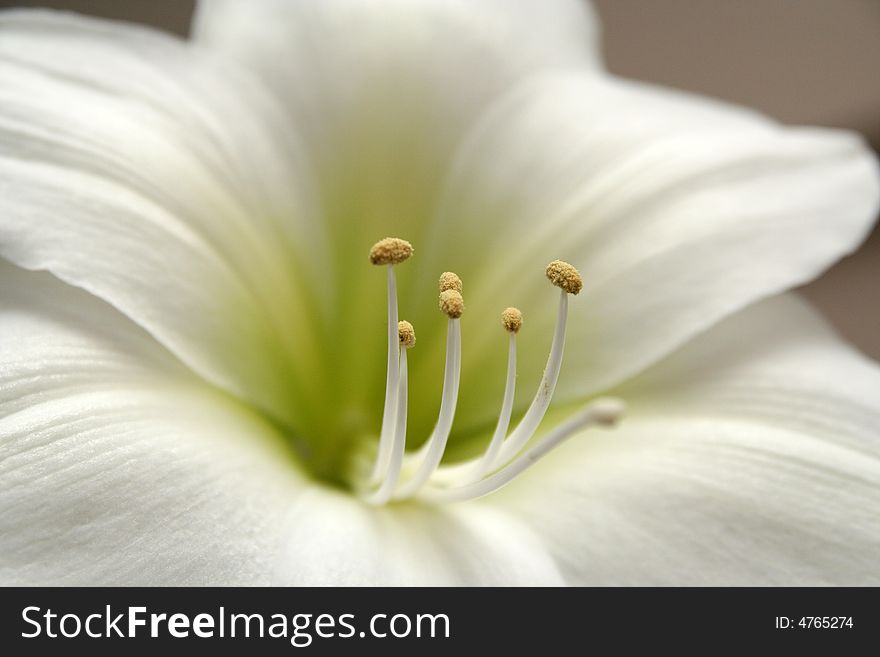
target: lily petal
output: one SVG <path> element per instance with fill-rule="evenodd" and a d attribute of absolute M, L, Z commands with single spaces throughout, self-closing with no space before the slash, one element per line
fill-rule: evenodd
<path fill-rule="evenodd" d="M 735 315 L 617 391 L 629 400 L 632 414 L 616 431 L 572 441 L 497 498 L 548 538 L 567 581 L 578 584 L 767 585 L 876 585 L 880 580 L 877 552 L 880 541 L 880 368 L 838 340 L 810 308 L 793 296 L 768 300 Z"/>
<path fill-rule="evenodd" d="M 458 154 L 433 231 L 420 255 L 430 269 L 439 266 L 444 253 L 454 248 L 462 265 L 460 275 L 469 281 L 469 314 L 472 324 L 497 323 L 496 313 L 507 304 L 522 308 L 527 322 L 520 338 L 520 372 L 537 380 L 551 332 L 555 299 L 539 272 L 556 257 L 572 262 L 583 273 L 584 290 L 571 304 L 569 345 L 557 399 L 571 399 L 602 391 L 657 361 L 694 335 L 749 304 L 813 278 L 860 243 L 877 217 L 880 183 L 876 158 L 857 135 L 840 131 L 782 126 L 750 111 L 722 103 L 600 75 L 550 75 L 524 84 L 487 114 Z M 477 412 L 467 404 L 467 391 L 500 385 L 504 343 L 488 332 L 465 332 L 462 414 Z"/>
<path fill-rule="evenodd" d="M 29 273 L 0 261 L 0 463 L 3 491 L 0 513 L 0 581 L 4 584 L 268 584 L 281 519 L 304 485 L 272 428 L 232 399 L 207 387 L 149 336 L 103 302 L 44 273 Z"/>
<path fill-rule="evenodd" d="M 431 0 L 415 3 L 404 0 L 376 3 L 365 0 L 329 0 L 321 3 L 277 0 L 252 3 L 218 0 L 200 3 L 194 19 L 193 40 L 255 72 L 285 106 L 292 122 L 300 128 L 320 185 L 322 206 L 340 256 L 361 262 L 364 249 L 385 233 L 401 233 L 418 240 L 418 222 L 429 217 L 438 185 L 455 146 L 486 106 L 518 81 L 541 70 L 592 69 L 598 65 L 598 27 L 590 4 L 576 0 Z"/>
<path fill-rule="evenodd" d="M 295 320 L 312 309 L 313 296 L 306 288 L 320 289 L 320 279 L 306 274 L 324 257 L 319 227 L 309 208 L 308 174 L 303 167 L 296 135 L 256 84 L 227 63 L 221 64 L 172 37 L 140 28 L 51 12 L 9 11 L 0 15 L 0 255 L 23 267 L 46 270 L 105 299 L 141 325 L 199 374 L 291 423 L 291 387 L 309 371 L 310 324 Z"/>
<path fill-rule="evenodd" d="M 428 0 L 416 7 L 405 0 L 386 0 L 380 9 L 368 0 L 328 0 L 317 6 L 307 1 L 267 0 L 246 8 L 233 0 L 202 0 L 198 4 L 192 32 L 195 39 L 250 62 L 266 75 L 290 75 L 288 66 L 267 54 L 274 49 L 285 49 L 284 55 L 290 65 L 301 68 L 308 62 L 321 67 L 337 67 L 341 73 L 350 74 L 342 65 L 349 64 L 369 74 L 380 75 L 378 60 L 390 54 L 397 58 L 398 47 L 412 39 L 416 48 L 410 61 L 421 59 L 432 62 L 460 60 L 463 51 L 478 50 L 496 60 L 508 58 L 510 67 L 597 66 L 601 64 L 598 17 L 590 3 L 574 0 Z M 470 62 L 475 66 L 491 67 L 495 64 L 484 59 Z M 353 58 L 354 54 L 364 54 L 373 59 Z M 517 42 L 517 49 L 509 48 L 512 41 Z"/>
<path fill-rule="evenodd" d="M 307 131 L 317 151 L 332 151 L 328 143 L 318 144 L 317 139 L 334 139 L 334 131 L 349 134 L 351 121 L 366 121 L 383 133 L 431 128 L 448 130 L 432 121 L 441 117 L 446 124 L 455 115 L 469 123 L 483 104 L 518 79 L 547 69 L 592 69 L 601 66 L 598 19 L 589 3 L 573 0 L 426 0 L 417 4 L 403 0 L 386 1 L 380 6 L 368 0 L 327 0 L 318 4 L 300 1 L 268 0 L 244 5 L 234 0 L 208 0 L 198 3 L 192 29 L 195 41 L 244 64 L 263 78 L 299 121 L 311 128 Z M 395 124 L 401 113 L 410 113 L 403 124 Z M 412 110 L 431 112 L 419 116 Z M 430 122 L 416 124 L 420 118 Z"/>
<path fill-rule="evenodd" d="M 456 508 L 404 505 L 387 508 L 372 507 L 337 491 L 315 487 L 297 501 L 290 512 L 286 542 L 279 550 L 278 568 L 273 572 L 273 582 L 278 585 L 419 586 L 513 586 L 560 585 L 564 584 L 560 571 L 545 544 L 533 529 L 519 519 L 488 504 L 462 505 Z"/>

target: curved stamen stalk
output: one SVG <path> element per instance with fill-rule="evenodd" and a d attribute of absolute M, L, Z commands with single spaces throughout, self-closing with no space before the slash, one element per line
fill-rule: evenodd
<path fill-rule="evenodd" d="M 441 310 L 449 317 L 447 335 L 447 348 L 443 390 L 439 418 L 425 448 L 420 452 L 421 462 L 414 476 L 401 487 L 394 497 L 398 499 L 414 495 L 428 480 L 437 469 L 442 458 L 451 430 L 456 409 L 460 379 L 461 359 L 461 339 L 460 318 L 463 311 L 463 301 L 459 290 L 451 289 L 441 290 L 440 303 Z"/>
<path fill-rule="evenodd" d="M 564 289 L 560 295 L 555 331 L 551 349 L 541 382 L 529 408 L 517 426 L 500 448 L 499 453 L 486 469 L 493 469 L 507 462 L 523 448 L 535 433 L 550 405 L 560 373 L 563 356 L 568 309 L 568 294 Z"/>
<path fill-rule="evenodd" d="M 405 449 L 407 425 L 408 383 L 407 352 L 415 343 L 415 336 L 412 325 L 408 322 L 402 320 L 399 324 L 399 375 L 396 405 L 396 416 L 391 444 L 389 451 L 388 466 L 381 484 L 377 490 L 363 498 L 369 503 L 375 505 L 381 505 L 386 503 L 390 500 L 398 481 L 400 475 Z"/>
<path fill-rule="evenodd" d="M 494 433 L 487 450 L 476 465 L 473 476 L 473 480 L 480 479 L 489 471 L 497 456 L 508 430 L 515 396 L 517 355 L 516 346 L 516 336 L 522 324 L 522 314 L 517 308 L 507 308 L 502 314 L 502 320 L 509 335 L 508 361 L 506 383 L 501 412 Z"/>
<path fill-rule="evenodd" d="M 388 357 L 386 381 L 385 400 L 379 443 L 378 454 L 370 479 L 371 483 L 378 483 L 387 469 L 390 457 L 390 450 L 396 412 L 397 394 L 399 374 L 399 357 L 397 345 L 397 335 L 394 329 L 398 321 L 398 313 L 396 293 L 396 284 L 393 266 L 388 266 Z"/>
<path fill-rule="evenodd" d="M 602 398 L 594 401 L 581 411 L 543 437 L 536 445 L 519 456 L 505 467 L 487 477 L 476 482 L 449 488 L 430 488 L 423 491 L 421 498 L 434 503 L 444 503 L 462 501 L 482 497 L 500 489 L 564 441 L 589 426 L 613 426 L 623 415 L 625 407 L 621 400 L 614 398 Z"/>
<path fill-rule="evenodd" d="M 396 238 L 385 238 L 371 247 L 370 256 L 371 264 L 388 266 L 387 282 L 388 342 L 388 350 L 385 398 L 377 459 L 369 479 L 370 483 L 375 485 L 381 480 L 388 467 L 395 422 L 399 372 L 398 337 L 398 311 L 395 270 L 394 265 L 405 261 L 412 255 L 413 250 L 409 242 Z"/>

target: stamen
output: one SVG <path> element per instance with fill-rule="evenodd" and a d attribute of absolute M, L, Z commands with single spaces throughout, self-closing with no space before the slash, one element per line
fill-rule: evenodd
<path fill-rule="evenodd" d="M 453 319 L 460 318 L 464 310 L 464 303 L 461 293 L 453 289 L 448 289 L 440 292 L 439 303 L 440 310 L 449 317 Z"/>
<path fill-rule="evenodd" d="M 463 302 L 460 292 L 453 289 L 441 290 L 441 310 L 444 306 L 443 298 L 448 292 L 450 300 L 448 304 L 453 312 L 444 311 L 449 318 L 447 332 L 446 361 L 444 371 L 444 382 L 439 417 L 430 437 L 417 455 L 421 462 L 414 476 L 401 487 L 394 497 L 398 499 L 412 496 L 423 486 L 437 469 L 442 458 L 451 430 L 456 409 L 460 380 L 461 358 L 461 340 L 460 317 L 463 310 Z M 441 277 L 439 287 L 443 288 L 445 276 L 447 282 L 453 279 L 458 282 L 458 287 L 461 288 L 461 281 L 454 273 L 446 272 Z"/>
<path fill-rule="evenodd" d="M 386 238 L 373 245 L 370 251 L 370 262 L 379 265 L 388 265 L 387 286 L 388 334 L 388 349 L 385 400 L 377 457 L 369 481 L 374 484 L 379 482 L 388 466 L 397 400 L 397 392 L 399 376 L 399 361 L 397 343 L 398 311 L 395 273 L 393 265 L 404 261 L 412 255 L 413 249 L 410 243 L 398 238 Z"/>
<path fill-rule="evenodd" d="M 522 325 L 523 320 L 521 311 L 514 307 L 507 307 L 502 313 L 502 323 L 506 331 L 512 334 L 518 333 Z"/>
<path fill-rule="evenodd" d="M 448 318 L 443 391 L 438 419 L 430 436 L 421 449 L 410 455 L 406 454 L 408 388 L 407 351 L 417 342 L 410 322 L 397 321 L 396 283 L 392 266 L 405 260 L 413 253 L 410 243 L 394 238 L 386 238 L 375 245 L 370 254 L 371 263 L 388 265 L 389 358 L 385 405 L 378 453 L 372 473 L 367 481 L 363 500 L 376 506 L 397 499 L 419 496 L 431 502 L 452 502 L 483 496 L 501 488 L 562 442 L 584 428 L 592 425 L 611 426 L 623 415 L 624 403 L 615 398 L 598 399 L 538 440 L 530 449 L 523 451 L 534 436 L 548 409 L 558 381 L 564 348 L 569 294 L 578 294 L 583 286 L 581 276 L 571 264 L 556 260 L 546 267 L 547 278 L 561 291 L 553 340 L 541 383 L 523 418 L 507 438 L 515 396 L 517 360 L 516 336 L 522 326 L 522 312 L 512 307 L 501 312 L 502 323 L 509 336 L 507 377 L 500 415 L 488 447 L 482 457 L 458 464 L 440 466 L 452 428 L 459 392 L 462 350 L 460 319 L 464 311 L 461 279 L 453 272 L 444 272 L 439 279 L 439 307 Z M 403 471 L 414 474 L 399 486 Z"/>
<path fill-rule="evenodd" d="M 568 293 L 575 294 L 582 289 L 582 279 L 576 269 L 570 264 L 558 260 L 550 263 L 546 271 L 548 279 L 561 290 L 555 331 L 550 353 L 544 373 L 532 403 L 517 427 L 503 444 L 498 455 L 489 468 L 497 467 L 508 461 L 523 448 L 535 433 L 549 407 L 560 373 L 564 347 L 568 309 Z"/>
<path fill-rule="evenodd" d="M 381 505 L 386 503 L 390 500 L 399 479 L 405 448 L 407 424 L 408 387 L 407 352 L 415 343 L 415 334 L 412 325 L 406 321 L 400 321 L 398 333 L 399 349 L 399 378 L 397 391 L 396 416 L 388 466 L 380 487 L 374 492 L 364 498 L 366 502 L 375 505 Z"/>
<path fill-rule="evenodd" d="M 405 349 L 409 349 L 415 346 L 416 340 L 414 329 L 410 322 L 403 320 L 398 323 L 398 335 L 400 346 Z"/>
<path fill-rule="evenodd" d="M 581 290 L 583 286 L 582 278 L 576 268 L 569 263 L 559 260 L 555 260 L 548 264 L 545 272 L 548 279 L 556 286 L 573 295 L 577 295 Z"/>
<path fill-rule="evenodd" d="M 413 247 L 408 241 L 398 238 L 388 237 L 374 244 L 371 249 L 369 254 L 370 262 L 375 265 L 392 265 L 399 264 L 410 258 L 413 254 Z"/>
<path fill-rule="evenodd" d="M 461 280 L 454 272 L 443 272 L 439 279 L 439 290 L 441 293 L 447 290 L 454 290 L 461 294 L 463 291 L 463 285 Z"/>
<path fill-rule="evenodd" d="M 516 336 L 522 325 L 522 313 L 517 308 L 509 307 L 502 312 L 502 322 L 505 329 L 509 334 L 509 341 L 507 375 L 502 407 L 496 427 L 488 448 L 475 467 L 473 479 L 480 479 L 489 471 L 503 443 L 508 430 L 515 396 L 517 351 L 516 350 Z"/>
<path fill-rule="evenodd" d="M 436 503 L 444 503 L 461 501 L 478 498 L 496 491 L 507 484 L 553 449 L 582 429 L 592 426 L 613 426 L 622 416 L 625 411 L 625 404 L 617 398 L 601 398 L 590 403 L 585 409 L 554 429 L 544 437 L 533 447 L 502 469 L 479 481 L 461 486 L 444 489 L 438 488 L 425 489 L 422 496 L 425 500 Z"/>

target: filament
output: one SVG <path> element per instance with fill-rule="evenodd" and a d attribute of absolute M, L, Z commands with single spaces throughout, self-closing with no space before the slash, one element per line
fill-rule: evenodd
<path fill-rule="evenodd" d="M 393 265 L 389 265 L 387 277 L 388 353 L 387 361 L 385 399 L 379 442 L 378 453 L 373 470 L 369 478 L 370 484 L 378 484 L 387 469 L 389 464 L 391 444 L 394 430 L 398 393 L 399 368 L 398 325 L 398 311 L 396 285 L 396 279 Z"/>
<path fill-rule="evenodd" d="M 614 398 L 603 398 L 594 401 L 581 411 L 554 429 L 540 440 L 536 445 L 519 456 L 506 466 L 491 475 L 476 482 L 446 489 L 434 488 L 423 491 L 422 496 L 426 501 L 447 503 L 473 499 L 487 495 L 498 490 L 509 483 L 525 470 L 536 463 L 549 452 L 582 429 L 594 425 L 610 426 L 617 422 L 624 412 L 624 406 L 621 400 Z"/>
<path fill-rule="evenodd" d="M 399 348 L 399 377 L 397 389 L 396 418 L 394 423 L 393 436 L 389 450 L 388 465 L 380 487 L 374 492 L 365 497 L 365 501 L 374 505 L 381 505 L 386 503 L 390 500 L 399 479 L 404 454 L 407 425 L 408 384 L 407 363 L 407 354 L 408 348 Z"/>
<path fill-rule="evenodd" d="M 531 405 L 520 422 L 501 447 L 498 454 L 488 467 L 493 468 L 507 462 L 531 439 L 541 422 L 550 404 L 559 376 L 563 356 L 568 309 L 568 293 L 563 289 L 560 294 L 555 331 L 551 349 L 543 376 Z"/>
<path fill-rule="evenodd" d="M 451 431 L 457 403 L 460 379 L 461 357 L 461 338 L 460 319 L 451 317 L 448 321 L 446 361 L 444 372 L 444 380 L 440 412 L 436 425 L 424 448 L 420 452 L 421 462 L 414 476 L 404 484 L 394 496 L 397 499 L 414 495 L 436 470 L 442 458 Z"/>
<path fill-rule="evenodd" d="M 511 331 L 509 335 L 508 362 L 506 383 L 501 412 L 492 438 L 488 448 L 475 467 L 473 478 L 478 479 L 484 476 L 491 468 L 503 443 L 508 430 L 515 396 L 517 351 L 516 350 L 516 333 Z"/>

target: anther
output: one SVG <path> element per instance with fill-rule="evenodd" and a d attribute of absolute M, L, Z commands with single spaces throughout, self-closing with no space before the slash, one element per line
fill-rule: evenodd
<path fill-rule="evenodd" d="M 522 314 L 520 310 L 514 307 L 508 307 L 503 311 L 501 316 L 503 325 L 506 331 L 510 333 L 518 333 L 522 325 Z"/>
<path fill-rule="evenodd" d="M 464 303 L 461 293 L 453 289 L 448 289 L 440 292 L 439 303 L 440 310 L 451 319 L 456 319 L 462 316 L 464 309 Z"/>
<path fill-rule="evenodd" d="M 463 285 L 459 276 L 452 272 L 443 272 L 439 279 L 439 290 L 441 293 L 447 290 L 456 290 L 460 295 L 463 291 Z"/>
<path fill-rule="evenodd" d="M 413 247 L 408 241 L 398 238 L 387 237 L 374 244 L 370 250 L 369 258 L 371 263 L 375 265 L 392 265 L 399 264 L 410 258 L 413 254 Z"/>
<path fill-rule="evenodd" d="M 576 295 L 580 292 L 583 286 L 583 282 L 580 274 L 575 267 L 568 263 L 560 260 L 555 260 L 547 265 L 545 274 L 552 284 L 560 288 L 569 294 Z"/>
<path fill-rule="evenodd" d="M 398 321 L 398 332 L 399 342 L 402 348 L 409 349 L 416 345 L 416 338 L 414 329 L 411 323 L 405 320 Z"/>

